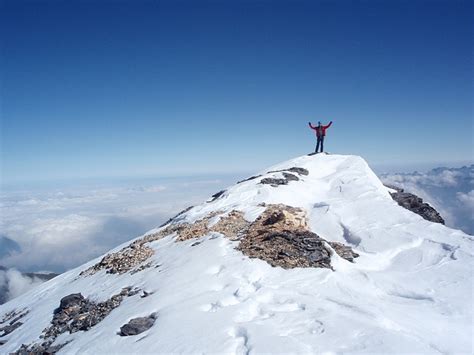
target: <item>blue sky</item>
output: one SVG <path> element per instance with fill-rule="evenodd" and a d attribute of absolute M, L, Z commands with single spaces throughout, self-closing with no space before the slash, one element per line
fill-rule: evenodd
<path fill-rule="evenodd" d="M 0 24 L 3 35 L 1 72 L 1 157 L 3 182 L 103 176 L 204 174 L 259 170 L 270 164 L 314 150 L 314 135 L 307 127 L 307 121 L 333 121 L 325 146 L 329 152 L 361 155 L 372 164 L 408 164 L 467 161 L 473 158 L 472 97 L 472 42 L 473 4 L 469 1 L 172 1 L 4 1 Z"/>

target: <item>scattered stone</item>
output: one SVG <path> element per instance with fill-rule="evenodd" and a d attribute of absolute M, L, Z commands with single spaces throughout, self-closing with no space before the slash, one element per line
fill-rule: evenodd
<path fill-rule="evenodd" d="M 132 319 L 126 324 L 120 328 L 120 336 L 130 336 L 139 334 L 151 328 L 155 322 L 157 315 L 156 313 L 152 313 L 149 317 L 140 317 Z"/>
<path fill-rule="evenodd" d="M 210 231 L 220 233 L 224 235 L 228 238 L 232 240 L 237 240 L 241 238 L 247 230 L 250 223 L 246 221 L 242 212 L 234 210 L 227 215 L 223 217 L 215 224 L 210 228 Z"/>
<path fill-rule="evenodd" d="M 423 202 L 421 198 L 411 193 L 405 192 L 402 188 L 391 186 L 386 186 L 392 189 L 396 190 L 396 192 L 390 194 L 393 200 L 395 200 L 400 206 L 413 212 L 421 216 L 426 220 L 437 223 L 445 224 L 444 220 L 438 212 L 431 206 L 427 203 Z"/>
<path fill-rule="evenodd" d="M 149 263 L 143 264 L 134 269 L 130 271 L 130 274 L 134 274 L 136 273 L 144 270 L 151 267 L 152 266 L 152 262 L 147 262 Z"/>
<path fill-rule="evenodd" d="M 102 258 L 102 260 L 88 269 L 81 272 L 79 276 L 93 274 L 100 270 L 105 269 L 107 273 L 116 274 L 116 273 L 121 274 L 130 270 L 145 261 L 154 254 L 153 249 L 145 245 L 145 243 L 140 240 L 136 240 L 126 247 L 115 253 L 108 254 Z"/>
<path fill-rule="evenodd" d="M 0 327 L 0 331 L 3 331 L 3 335 L 2 333 L 0 336 L 1 337 L 5 336 L 11 333 L 22 325 L 24 324 L 21 322 L 16 322 L 9 325 L 5 326 L 1 328 Z"/>
<path fill-rule="evenodd" d="M 30 310 L 24 309 L 20 310 L 13 310 L 5 314 L 0 322 L 0 329 L 1 334 L 0 337 L 3 337 L 11 333 L 24 324 L 20 320 L 28 314 Z"/>
<path fill-rule="evenodd" d="M 23 344 L 14 354 L 18 355 L 29 354 L 54 354 L 66 344 L 52 345 L 59 335 L 67 332 L 72 333 L 80 331 L 87 331 L 103 320 L 111 311 L 119 306 L 125 297 L 129 297 L 137 294 L 141 289 L 132 289 L 132 287 L 127 287 L 122 289 L 120 293 L 114 295 L 106 301 L 97 303 L 86 298 L 80 293 L 71 294 L 61 298 L 59 307 L 55 310 L 49 327 L 45 328 L 40 336 L 41 343 L 35 343 L 27 345 Z"/>
<path fill-rule="evenodd" d="M 66 345 L 72 341 L 68 341 L 62 344 L 52 345 L 47 343 L 27 345 L 23 344 L 21 345 L 20 349 L 11 354 L 20 355 L 48 355 L 57 353 L 58 351 Z"/>

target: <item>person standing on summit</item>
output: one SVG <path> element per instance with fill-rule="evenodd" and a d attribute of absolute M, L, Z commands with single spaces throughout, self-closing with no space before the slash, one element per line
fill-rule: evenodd
<path fill-rule="evenodd" d="M 320 121 L 319 121 L 317 126 L 313 126 L 310 121 L 308 123 L 310 128 L 316 131 L 317 143 L 315 151 L 315 153 L 318 153 L 319 147 L 320 145 L 321 147 L 321 152 L 323 152 L 323 148 L 324 138 L 326 134 L 326 129 L 327 129 L 332 125 L 332 121 L 330 121 L 328 125 L 322 125 Z"/>

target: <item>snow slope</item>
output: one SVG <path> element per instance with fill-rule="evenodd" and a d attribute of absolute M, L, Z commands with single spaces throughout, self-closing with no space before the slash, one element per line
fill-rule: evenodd
<path fill-rule="evenodd" d="M 0 349 L 1 353 L 16 351 L 21 345 L 39 341 L 39 335 L 49 324 L 61 298 L 69 294 L 79 292 L 92 300 L 104 300 L 119 292 L 123 287 L 132 286 L 153 293 L 145 298 L 137 296 L 128 297 L 101 322 L 87 331 L 60 335 L 55 344 L 71 340 L 59 353 L 77 354 L 116 353 L 319 353 L 323 352 L 420 353 L 472 353 L 473 313 L 472 301 L 473 237 L 436 223 L 432 223 L 399 206 L 391 198 L 387 190 L 361 157 L 330 154 L 300 157 L 274 166 L 261 173 L 266 176 L 278 176 L 282 174 L 266 172 L 294 167 L 307 168 L 309 175 L 277 187 L 259 184 L 260 177 L 231 186 L 219 199 L 195 207 L 178 218 L 192 223 L 216 210 L 244 212 L 247 220 L 254 221 L 264 209 L 260 203 L 280 203 L 305 209 L 311 229 L 325 239 L 349 244 L 360 256 L 353 264 L 333 254 L 332 261 L 335 271 L 319 268 L 298 268 L 285 270 L 258 259 L 250 259 L 234 248 L 238 243 L 216 233 L 207 234 L 196 246 L 196 239 L 176 242 L 173 235 L 150 243 L 155 253 L 150 259 L 155 266 L 136 273 L 108 274 L 103 270 L 89 276 L 79 276 L 79 272 L 99 262 L 99 258 L 68 272 L 1 306 L 0 317 L 11 310 L 27 308 L 31 311 L 22 319 L 23 325 L 0 340 L 8 340 Z M 140 335 L 125 337 L 117 335 L 120 327 L 132 318 L 148 315 L 157 311 L 158 317 L 153 327 Z"/>

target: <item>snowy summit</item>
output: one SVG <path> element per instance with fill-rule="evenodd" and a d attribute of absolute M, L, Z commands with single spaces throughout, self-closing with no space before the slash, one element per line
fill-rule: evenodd
<path fill-rule="evenodd" d="M 215 195 L 203 204 L 187 209 L 164 225 L 116 248 L 105 255 L 55 278 L 0 307 L 0 352 L 5 353 L 143 353 L 320 353 L 324 352 L 419 353 L 472 352 L 472 303 L 473 237 L 462 232 L 428 220 L 399 205 L 392 197 L 395 191 L 384 186 L 361 157 L 319 154 L 299 157 L 274 166 Z"/>

